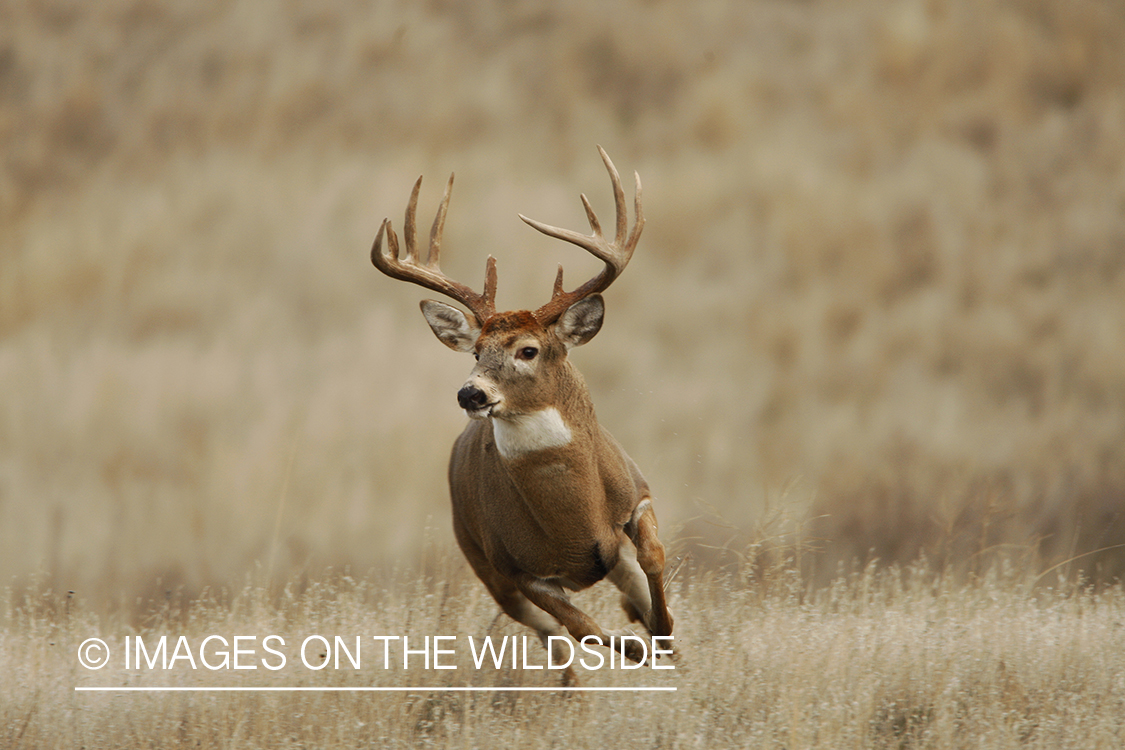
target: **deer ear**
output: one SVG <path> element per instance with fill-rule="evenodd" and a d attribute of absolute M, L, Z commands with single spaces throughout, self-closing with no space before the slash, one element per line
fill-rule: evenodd
<path fill-rule="evenodd" d="M 420 305 L 423 314 L 437 338 L 450 348 L 458 352 L 472 353 L 481 330 L 465 316 L 462 311 L 445 303 L 432 300 L 423 300 Z"/>
<path fill-rule="evenodd" d="M 604 300 L 600 294 L 595 294 L 578 301 L 569 307 L 559 318 L 555 325 L 555 331 L 556 335 L 568 349 L 583 345 L 593 338 L 601 328 L 604 317 Z"/>

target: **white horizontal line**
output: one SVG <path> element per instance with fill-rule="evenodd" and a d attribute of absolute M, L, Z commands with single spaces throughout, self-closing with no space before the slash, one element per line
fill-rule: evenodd
<path fill-rule="evenodd" d="M 406 687 L 287 687 L 283 686 L 265 687 L 191 687 L 169 686 L 139 687 L 77 687 L 73 688 L 77 692 L 418 692 L 422 691 L 439 692 L 573 692 L 581 691 L 594 692 L 675 692 L 677 687 L 470 687 L 430 687 L 426 686 Z"/>

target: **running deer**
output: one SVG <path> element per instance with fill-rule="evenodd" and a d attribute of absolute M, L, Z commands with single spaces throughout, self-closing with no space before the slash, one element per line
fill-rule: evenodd
<path fill-rule="evenodd" d="M 384 274 L 440 293 L 467 307 L 470 313 L 433 299 L 421 302 L 422 313 L 439 340 L 455 351 L 473 354 L 477 362 L 456 398 L 471 420 L 454 443 L 448 471 L 455 536 L 470 565 L 506 614 L 534 630 L 549 649 L 549 636 L 598 637 L 603 645 L 613 644 L 625 657 L 640 663 L 646 654 L 636 639 L 619 639 L 632 630 L 605 630 L 572 603 L 566 591 L 580 591 L 607 577 L 622 591 L 622 605 L 631 622 L 640 622 L 654 636 L 671 636 L 674 620 L 666 602 L 663 580 L 665 552 L 658 536 L 650 489 L 638 468 L 608 431 L 599 425 L 585 380 L 569 360 L 566 352 L 591 340 L 603 325 L 604 303 L 601 294 L 628 264 L 643 228 L 640 177 L 636 174 L 635 223 L 629 232 L 625 197 L 618 172 L 604 150 L 598 147 L 615 191 L 616 230 L 613 242 L 606 241 L 586 195 L 581 196 L 592 231 L 590 236 L 519 217 L 541 233 L 580 246 L 606 264 L 598 274 L 571 292 L 564 291 L 561 264 L 550 300 L 536 311 L 495 311 L 496 276 L 495 258 L 487 258 L 484 288 L 480 294 L 443 274 L 438 266 L 442 235 L 453 179 L 451 175 L 431 230 L 427 259 L 421 263 L 416 242 L 415 212 L 422 177 L 414 185 L 404 219 L 405 257 L 399 258 L 398 239 L 387 218 L 380 226 L 371 251 L 372 263 Z M 562 643 L 555 641 L 551 657 L 559 664 Z"/>

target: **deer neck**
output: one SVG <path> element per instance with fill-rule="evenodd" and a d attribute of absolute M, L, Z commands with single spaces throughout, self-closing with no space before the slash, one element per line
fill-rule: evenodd
<path fill-rule="evenodd" d="M 553 388 L 551 402 L 505 417 L 492 419 L 493 436 L 500 456 L 507 462 L 534 460 L 538 457 L 544 457 L 548 451 L 566 456 L 569 463 L 593 460 L 593 447 L 590 441 L 599 434 L 595 413 L 588 391 L 580 373 L 567 362 Z"/>
<path fill-rule="evenodd" d="M 580 374 L 568 365 L 564 387 L 553 389 L 551 404 L 506 419 L 492 418 L 492 432 L 501 465 L 523 499 L 526 510 L 541 528 L 553 539 L 569 536 L 584 539 L 598 536 L 605 525 L 602 511 L 594 500 L 603 490 L 599 457 L 605 439 L 597 422 L 590 396 Z"/>

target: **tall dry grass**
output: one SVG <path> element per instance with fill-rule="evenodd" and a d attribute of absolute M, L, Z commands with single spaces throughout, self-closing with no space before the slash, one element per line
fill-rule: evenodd
<path fill-rule="evenodd" d="M 375 583 L 337 574 L 273 589 L 260 575 L 189 601 L 174 591 L 154 602 L 137 623 L 122 614 L 100 616 L 87 602 L 43 589 L 5 599 L 0 634 L 0 743 L 7 747 L 473 747 L 592 747 L 931 748 L 1118 749 L 1125 738 L 1125 600 L 1120 586 L 1098 591 L 1053 576 L 1044 581 L 998 564 L 966 586 L 923 566 L 861 571 L 824 588 L 810 588 L 791 564 L 774 565 L 750 586 L 747 569 L 726 576 L 696 570 L 677 580 L 670 604 L 679 613 L 675 670 L 578 670 L 584 687 L 674 687 L 675 692 L 449 692 L 445 686 L 557 688 L 560 674 L 488 665 L 475 670 L 463 636 L 503 638 L 523 632 L 513 622 L 495 617 L 496 609 L 459 561 L 445 558 L 429 574 Z M 123 668 L 121 646 L 125 637 L 146 639 L 150 650 L 160 636 L 186 636 L 196 650 L 206 636 L 258 636 L 241 664 L 279 663 L 259 645 L 266 634 L 282 635 L 289 658 L 282 671 L 193 670 L 182 660 L 169 669 Z M 407 635 L 415 649 L 424 635 L 457 634 L 456 655 L 442 658 L 457 670 L 427 671 L 416 655 L 404 671 L 396 649 L 388 671 L 370 635 Z M 403 692 L 263 693 L 77 693 L 76 687 L 411 687 Z M 363 641 L 358 669 L 345 659 L 316 672 L 301 665 L 296 644 L 312 634 Z M 86 671 L 75 660 L 79 642 L 98 635 L 116 650 L 107 667 Z M 623 617 L 607 588 L 581 596 L 583 605 L 602 618 Z M 528 664 L 543 664 L 543 650 L 536 644 Z M 213 644 L 207 658 L 218 664 L 218 647 Z M 309 663 L 321 659 L 314 646 Z"/>
<path fill-rule="evenodd" d="M 502 306 L 537 305 L 561 260 L 575 279 L 594 267 L 574 250 L 535 236 L 514 213 L 581 228 L 580 190 L 606 213 L 609 189 L 592 144 L 603 143 L 621 168 L 643 174 L 649 223 L 632 267 L 609 293 L 606 331 L 576 355 L 604 421 L 644 468 L 657 493 L 665 537 L 712 561 L 763 538 L 754 527 L 778 509 L 795 523 L 780 544 L 818 547 L 801 564 L 824 581 L 853 562 L 931 560 L 968 569 L 997 545 L 1017 545 L 1037 571 L 1074 558 L 1064 569 L 1109 578 L 1122 571 L 1125 521 L 1125 20 L 1120 4 L 1098 0 L 903 0 L 899 2 L 602 3 L 284 2 L 0 2 L 0 573 L 19 587 L 37 573 L 110 611 L 167 588 L 226 585 L 258 566 L 282 582 L 345 564 L 358 571 L 420 561 L 424 535 L 448 546 L 444 456 L 462 421 L 452 397 L 468 366 L 434 342 L 414 309 L 419 293 L 370 269 L 365 252 L 383 215 L 399 216 L 417 173 L 428 175 L 422 198 L 429 211 L 449 170 L 459 174 L 447 228 L 446 270 L 475 284 L 486 253 L 499 256 Z"/>

